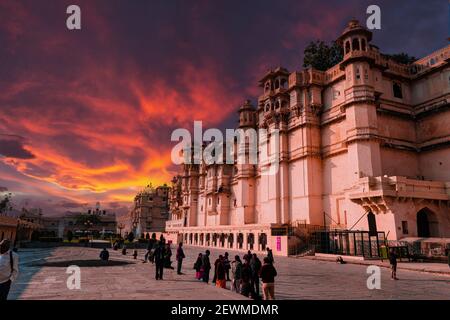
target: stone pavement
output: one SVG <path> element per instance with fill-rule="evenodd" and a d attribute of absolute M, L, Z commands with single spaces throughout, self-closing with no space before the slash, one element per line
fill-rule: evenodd
<path fill-rule="evenodd" d="M 403 262 L 399 261 L 397 268 L 399 270 L 405 270 L 421 272 L 444 275 L 450 277 L 450 266 L 446 263 L 437 263 L 415 262 L 405 262 L 403 259 Z M 344 259 L 347 263 L 353 264 L 366 265 L 375 265 L 386 268 L 391 268 L 388 260 L 380 261 L 382 260 L 361 260 L 347 259 L 345 256 Z M 312 256 L 304 257 L 304 258 L 313 260 L 328 261 L 335 261 L 336 257 L 331 254 L 329 258 L 321 256 L 322 257 Z"/>
<path fill-rule="evenodd" d="M 130 249 L 126 257 L 117 252 L 109 250 L 112 260 L 132 263 L 118 266 L 81 267 L 81 290 L 68 290 L 66 285 L 67 275 L 64 267 L 39 266 L 43 261 L 98 260 L 99 249 L 69 247 L 51 249 L 25 249 L 20 251 L 21 275 L 12 288 L 10 299 L 161 299 L 197 300 L 212 299 L 244 299 L 241 295 L 198 282 L 194 278 L 193 264 L 199 252 L 204 252 L 205 248 L 193 247 L 185 247 L 186 258 L 183 264 L 184 275 L 178 276 L 175 271 L 165 269 L 164 281 L 155 281 L 154 276 L 154 265 L 141 263 L 146 250 L 139 250 L 139 260 L 133 260 Z M 276 299 L 450 299 L 450 277 L 441 275 L 424 273 L 407 270 L 398 270 L 399 281 L 391 281 L 389 269 L 381 268 L 381 290 L 368 290 L 366 283 L 368 275 L 366 265 L 348 264 L 342 265 L 329 261 L 320 261 L 302 258 L 275 257 L 275 266 L 279 274 L 276 280 Z M 211 262 L 226 251 L 220 249 L 211 249 Z M 238 252 L 229 251 L 231 258 Z"/>
<path fill-rule="evenodd" d="M 111 260 L 125 262 L 129 262 L 129 264 L 118 266 L 81 267 L 81 290 L 68 290 L 66 283 L 70 274 L 66 274 L 66 267 L 39 266 L 45 262 L 92 260 L 98 261 L 99 249 L 76 247 L 61 247 L 53 249 L 24 249 L 20 251 L 20 274 L 18 279 L 13 285 L 8 299 L 43 299 L 86 300 L 103 299 L 138 300 L 142 299 L 157 300 L 229 300 L 246 299 L 243 296 L 199 282 L 191 274 L 178 276 L 174 270 L 164 269 L 164 280 L 160 281 L 155 280 L 154 266 L 149 263 L 143 264 L 142 260 L 135 260 L 129 255 L 133 252 L 128 251 L 128 256 L 123 256 L 118 252 L 109 249 Z M 140 249 L 140 257 L 143 258 L 144 251 Z"/>
<path fill-rule="evenodd" d="M 390 280 L 390 269 L 381 268 L 381 290 L 369 290 L 366 283 L 369 276 L 366 265 L 348 264 L 341 265 L 333 261 L 321 261 L 305 258 L 275 257 L 275 264 L 278 274 L 276 278 L 276 299 L 308 299 L 312 300 L 325 299 L 366 299 L 370 300 L 377 299 L 433 299 L 446 300 L 450 299 L 450 277 L 443 275 L 425 273 L 407 270 L 398 270 L 399 281 Z M 206 249 L 197 247 L 191 247 L 184 251 L 193 256 Z M 213 259 L 227 250 L 220 249 L 210 249 Z M 228 250 L 231 256 L 238 254 L 242 257 L 244 253 Z"/>

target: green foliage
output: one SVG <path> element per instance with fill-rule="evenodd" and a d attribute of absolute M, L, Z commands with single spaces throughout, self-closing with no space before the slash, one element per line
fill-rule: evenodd
<path fill-rule="evenodd" d="M 417 59 L 414 57 L 409 55 L 409 54 L 403 52 L 401 53 L 389 55 L 386 55 L 384 56 L 398 63 L 408 65 L 416 61 Z"/>
<path fill-rule="evenodd" d="M 329 45 L 322 41 L 309 42 L 311 43 L 304 49 L 304 60 L 303 67 L 311 67 L 317 70 L 324 71 L 332 67 L 342 61 L 343 57 L 343 51 L 341 47 L 335 42 L 333 42 Z"/>

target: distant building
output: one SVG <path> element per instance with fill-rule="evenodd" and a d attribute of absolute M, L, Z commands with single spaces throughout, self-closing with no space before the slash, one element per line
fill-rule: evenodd
<path fill-rule="evenodd" d="M 129 216 L 131 227 L 131 231 L 137 236 L 148 233 L 157 232 L 163 232 L 165 229 L 165 224 L 169 217 L 168 211 L 169 211 L 168 201 L 169 187 L 165 185 L 154 188 L 152 185 L 149 185 L 137 194 L 134 200 L 134 205 Z"/>
<path fill-rule="evenodd" d="M 6 239 L 11 240 L 9 241 L 14 242 L 16 238 L 17 229 L 18 225 L 18 219 L 13 217 L 11 217 L 4 215 L 0 215 L 0 241 Z"/>
<path fill-rule="evenodd" d="M 61 238 L 66 237 L 68 232 L 71 231 L 74 236 L 82 236 L 86 234 L 100 234 L 109 235 L 116 234 L 117 230 L 117 223 L 115 213 L 109 213 L 105 210 L 97 209 L 99 208 L 82 213 L 78 212 L 68 212 L 61 216 L 43 216 L 41 209 L 33 209 L 31 210 L 23 209 L 20 220 L 29 224 L 34 224 L 38 226 L 37 230 L 40 236 L 59 237 Z"/>

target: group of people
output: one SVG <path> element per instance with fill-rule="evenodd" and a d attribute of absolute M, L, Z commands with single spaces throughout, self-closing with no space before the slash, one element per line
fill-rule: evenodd
<path fill-rule="evenodd" d="M 255 299 L 260 299 L 260 280 L 262 283 L 263 300 L 271 300 L 275 299 L 275 279 L 277 272 L 274 266 L 274 260 L 272 250 L 267 247 L 267 254 L 262 263 L 256 254 L 250 251 L 244 256 L 242 261 L 239 255 L 235 256 L 233 261 L 230 261 L 228 251 L 223 255 L 219 255 L 213 266 L 210 261 L 210 251 L 206 250 L 204 254 L 200 252 L 194 265 L 196 272 L 196 278 L 209 284 L 210 272 L 213 267 L 213 278 L 212 282 L 218 287 L 225 289 L 227 281 L 231 282 L 230 289 L 243 295 Z"/>

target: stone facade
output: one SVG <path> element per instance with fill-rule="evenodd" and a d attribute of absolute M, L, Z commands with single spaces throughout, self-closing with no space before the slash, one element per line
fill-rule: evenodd
<path fill-rule="evenodd" d="M 168 204 L 169 188 L 168 186 L 160 186 L 155 188 L 149 185 L 136 195 L 133 208 L 131 211 L 129 216 L 131 224 L 130 228 L 136 236 L 145 235 L 148 233 L 159 232 L 163 232 L 165 228 L 165 224 L 169 217 L 169 208 Z"/>
<path fill-rule="evenodd" d="M 244 249 L 263 250 L 268 244 L 276 254 L 287 254 L 290 238 L 278 236 L 280 228 L 299 224 L 316 225 L 330 229 L 384 231 L 387 239 L 396 240 L 408 237 L 450 237 L 450 45 L 408 65 L 399 64 L 381 54 L 377 47 L 370 44 L 372 34 L 356 21 L 351 21 L 337 41 L 344 49 L 344 59 L 337 65 L 323 72 L 311 68 L 298 72 L 291 72 L 281 67 L 267 73 L 260 81 L 262 92 L 256 109 L 247 101 L 239 110 L 239 129 L 256 128 L 279 129 L 279 171 L 273 175 L 261 175 L 268 163 L 227 165 L 184 164 L 180 175 L 174 179 L 170 199 L 171 219 L 167 224 L 167 232 L 190 244 Z"/>

